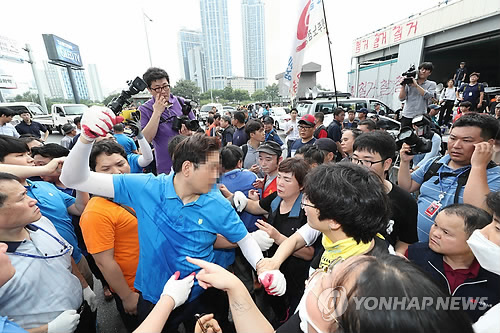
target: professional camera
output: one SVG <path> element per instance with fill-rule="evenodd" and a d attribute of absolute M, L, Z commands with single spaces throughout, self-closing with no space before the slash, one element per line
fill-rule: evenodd
<path fill-rule="evenodd" d="M 410 127 L 403 127 L 397 137 L 396 142 L 399 150 L 404 143 L 408 144 L 411 148 L 410 152 L 407 154 L 414 155 L 431 152 L 432 148 L 432 140 L 433 132 L 430 127 L 430 120 L 426 116 L 423 115 L 416 117 L 412 120 L 412 125 L 417 126 L 415 131 Z"/>
<path fill-rule="evenodd" d="M 413 83 L 413 82 L 412 78 L 416 78 L 417 72 L 415 68 L 415 65 L 411 65 L 409 69 L 405 72 L 401 74 L 404 78 L 402 82 L 401 81 L 401 85 L 408 85 Z"/>
<path fill-rule="evenodd" d="M 134 95 L 135 95 L 147 88 L 147 85 L 145 81 L 139 77 L 137 77 L 132 81 L 127 81 L 128 86 L 129 84 L 128 90 L 123 90 L 119 96 L 115 98 L 108 104 L 108 108 L 110 108 L 118 116 L 122 110 L 124 105 L 128 105 L 132 102 L 129 99 Z"/>
<path fill-rule="evenodd" d="M 182 105 L 182 110 L 183 116 L 177 116 L 173 117 L 172 126 L 173 131 L 180 131 L 184 123 L 187 129 L 193 131 L 197 131 L 200 127 L 198 120 L 191 120 L 188 116 L 192 109 L 192 108 L 197 106 L 196 102 L 186 99 Z M 179 101 L 180 103 L 180 98 Z"/>

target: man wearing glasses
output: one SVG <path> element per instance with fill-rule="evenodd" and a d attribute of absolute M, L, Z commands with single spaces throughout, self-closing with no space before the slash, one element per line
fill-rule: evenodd
<path fill-rule="evenodd" d="M 300 139 L 295 140 L 291 147 L 291 148 L 288 152 L 288 157 L 293 157 L 298 149 L 305 145 L 310 145 L 314 144 L 316 140 L 313 135 L 314 135 L 315 125 L 315 118 L 312 114 L 307 114 L 302 117 L 298 122 L 298 127 L 299 135 Z"/>
<path fill-rule="evenodd" d="M 391 135 L 380 130 L 360 135 L 355 141 L 353 147 L 353 153 L 350 159 L 353 163 L 362 165 L 368 168 L 378 176 L 383 183 L 383 187 L 389 198 L 391 209 L 390 220 L 384 234 L 385 239 L 394 247 L 395 251 L 403 255 L 410 244 L 418 242 L 417 229 L 417 214 L 418 210 L 416 200 L 406 191 L 386 179 L 386 174 L 391 167 L 396 151 L 396 144 Z"/>
<path fill-rule="evenodd" d="M 172 123 L 174 118 L 178 116 L 182 116 L 182 106 L 183 100 L 171 94 L 170 89 L 170 80 L 166 71 L 159 68 L 151 67 L 144 73 L 143 78 L 147 85 L 149 91 L 153 97 L 138 108 L 141 114 L 141 124 L 143 134 L 147 141 L 154 145 L 157 169 L 158 174 L 163 173 L 167 174 L 171 171 L 172 163 L 171 157 L 168 152 L 168 143 L 171 138 L 179 134 L 186 135 L 192 134 L 183 124 L 180 131 L 176 131 L 172 129 Z M 194 113 L 191 111 L 188 116 L 191 119 L 195 119 Z"/>

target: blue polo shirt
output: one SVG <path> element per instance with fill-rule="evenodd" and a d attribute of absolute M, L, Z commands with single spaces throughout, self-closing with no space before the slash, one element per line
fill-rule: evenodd
<path fill-rule="evenodd" d="M 15 323 L 8 320 L 8 318 L 6 317 L 1 316 L 0 319 L 0 332 L 3 333 L 27 333 L 27 332 Z"/>
<path fill-rule="evenodd" d="M 143 172 L 143 168 L 139 165 L 138 160 L 140 156 L 141 155 L 137 154 L 132 153 L 127 155 L 127 160 L 130 167 L 130 173 L 141 173 Z"/>
<path fill-rule="evenodd" d="M 137 148 L 135 142 L 129 137 L 124 134 L 115 134 L 114 136 L 118 143 L 123 146 L 127 155 L 138 149 Z"/>
<path fill-rule="evenodd" d="M 256 181 L 257 177 L 255 173 L 245 169 L 234 169 L 223 174 L 220 178 L 220 183 L 226 186 L 230 192 L 241 191 L 247 196 L 250 189 L 255 189 L 252 184 Z M 249 213 L 245 211 L 238 213 L 249 233 L 259 229 L 255 226 L 256 220 L 263 217 L 261 216 L 257 216 Z M 260 194 L 263 192 L 259 189 Z"/>
<path fill-rule="evenodd" d="M 439 179 L 438 172 L 453 172 L 457 175 L 471 167 L 468 166 L 457 169 L 453 169 L 448 166 L 450 159 L 450 155 L 446 155 L 438 160 L 442 165 L 435 176 L 432 177 L 423 184 L 424 175 L 436 159 L 431 159 L 418 169 L 412 173 L 411 178 L 416 182 L 421 184 L 419 197 L 417 202 L 418 206 L 418 220 L 417 227 L 418 237 L 420 242 L 427 242 L 428 240 L 430 229 L 434 222 L 437 213 L 431 218 L 426 215 L 425 212 L 432 202 L 440 200 L 438 197 L 441 192 L 441 186 L 446 193 L 441 201 L 443 205 L 442 208 L 453 204 L 454 200 L 455 192 L 457 188 L 457 178 L 452 176 L 445 177 L 441 180 L 441 184 L 434 184 Z M 487 168 L 487 179 L 490 190 L 495 192 L 500 190 L 500 167 Z M 460 190 L 458 203 L 463 203 L 463 195 L 465 186 Z"/>
<path fill-rule="evenodd" d="M 38 201 L 37 206 L 39 207 L 41 214 L 50 220 L 54 225 L 58 233 L 69 243 L 73 246 L 73 251 L 72 256 L 76 263 L 79 263 L 82 255 L 74 229 L 71 216 L 66 209 L 75 203 L 75 198 L 59 190 L 56 186 L 51 183 L 43 181 L 38 181 L 34 182 L 27 180 L 28 186 L 26 186 L 28 196 L 37 200 Z"/>
<path fill-rule="evenodd" d="M 215 261 L 213 245 L 216 239 L 216 234 L 221 234 L 231 242 L 238 242 L 247 235 L 247 230 L 228 200 L 223 197 L 219 190 L 214 187 L 209 193 L 203 194 L 194 202 L 184 204 L 176 193 L 173 184 L 174 174 L 155 176 L 151 174 L 126 174 L 122 175 L 113 175 L 114 193 L 114 201 L 134 208 L 137 214 L 140 251 L 134 287 L 141 291 L 143 298 L 153 303 L 159 300 L 165 283 L 176 271 L 180 271 L 181 279 L 194 272 L 198 272 L 200 268 L 187 262 L 184 257 L 189 256 L 211 262 Z M 190 294 L 188 301 L 192 301 L 204 291 L 195 279 L 195 284 Z"/>

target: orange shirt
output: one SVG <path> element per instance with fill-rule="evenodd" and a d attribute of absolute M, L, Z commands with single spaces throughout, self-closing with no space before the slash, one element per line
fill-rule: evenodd
<path fill-rule="evenodd" d="M 137 218 L 120 206 L 102 197 L 92 197 L 88 203 L 80 219 L 80 224 L 87 249 L 90 254 L 96 254 L 107 250 L 114 249 L 114 258 L 120 267 L 129 287 L 134 290 L 134 283 L 139 257 L 139 246 L 137 224 Z"/>

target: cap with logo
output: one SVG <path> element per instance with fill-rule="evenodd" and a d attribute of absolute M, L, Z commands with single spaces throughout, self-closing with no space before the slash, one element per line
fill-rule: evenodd
<path fill-rule="evenodd" d="M 361 113 L 368 114 L 369 110 L 368 112 L 368 109 L 364 108 L 362 108 L 357 112 Z"/>
<path fill-rule="evenodd" d="M 303 124 L 311 126 L 314 126 L 315 124 L 315 117 L 313 115 L 309 114 L 302 116 L 298 122 L 298 124 Z"/>

